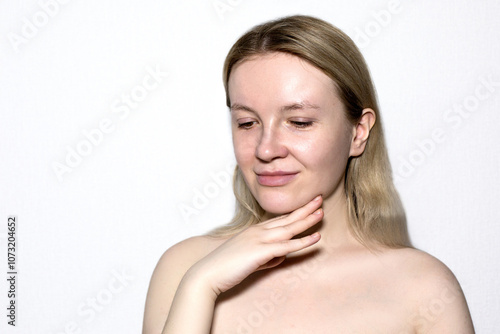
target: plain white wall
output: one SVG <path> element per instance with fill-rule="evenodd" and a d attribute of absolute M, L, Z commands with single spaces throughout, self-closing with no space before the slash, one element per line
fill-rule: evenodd
<path fill-rule="evenodd" d="M 0 279 L 1 333 L 137 333 L 141 330 L 144 301 L 150 277 L 158 258 L 170 245 L 230 220 L 234 206 L 228 178 L 234 164 L 228 118 L 221 78 L 222 61 L 233 42 L 245 31 L 260 22 L 291 14 L 310 14 L 324 19 L 343 29 L 358 43 L 371 69 L 379 97 L 395 179 L 407 211 L 410 232 L 415 245 L 441 259 L 453 270 L 464 289 L 478 334 L 495 332 L 500 326 L 500 302 L 497 279 L 500 274 L 499 176 L 500 68 L 500 5 L 495 1 L 289 1 L 202 0 L 193 1 L 93 1 L 43 0 L 39 1 L 0 1 L 0 222 L 0 267 L 6 276 L 7 216 L 18 216 L 18 274 L 17 327 L 7 326 L 7 279 Z M 87 154 L 79 159 L 71 151 Z"/>

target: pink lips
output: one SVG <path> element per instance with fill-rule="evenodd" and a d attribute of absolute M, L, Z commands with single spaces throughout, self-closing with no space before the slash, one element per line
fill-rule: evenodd
<path fill-rule="evenodd" d="M 267 172 L 257 173 L 257 180 L 260 185 L 273 187 L 286 185 L 294 179 L 299 172 L 287 172 L 277 171 L 275 172 Z"/>

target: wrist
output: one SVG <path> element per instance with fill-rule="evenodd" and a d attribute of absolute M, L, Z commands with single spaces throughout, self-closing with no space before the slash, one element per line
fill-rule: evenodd
<path fill-rule="evenodd" d="M 203 276 L 198 275 L 194 270 L 188 270 L 183 277 L 178 286 L 171 306 L 168 315 L 166 323 L 162 332 L 163 334 L 180 333 L 209 333 L 211 327 L 216 299 L 218 295 L 214 293 L 212 289 L 204 281 Z M 193 322 L 193 316 L 198 320 Z"/>
<path fill-rule="evenodd" d="M 185 291 L 189 291 L 190 294 L 197 296 L 197 298 L 205 298 L 214 302 L 218 298 L 219 292 L 211 286 L 209 277 L 205 274 L 195 265 L 194 265 L 185 273 L 181 281 L 178 289 L 181 289 Z"/>

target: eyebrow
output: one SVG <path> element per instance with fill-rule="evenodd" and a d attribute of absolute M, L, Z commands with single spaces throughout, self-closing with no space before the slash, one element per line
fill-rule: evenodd
<path fill-rule="evenodd" d="M 255 113 L 255 111 L 249 107 L 246 106 L 241 104 L 235 103 L 230 106 L 230 111 L 235 111 L 239 110 L 251 112 Z"/>
<path fill-rule="evenodd" d="M 292 111 L 294 110 L 315 109 L 315 110 L 320 109 L 320 107 L 307 101 L 300 101 L 302 102 L 293 103 L 289 105 L 286 105 L 280 108 L 281 113 L 282 112 Z M 230 106 L 230 111 L 234 111 L 239 110 L 246 111 L 254 113 L 256 113 L 253 109 L 247 106 L 241 104 L 235 103 Z"/>
<path fill-rule="evenodd" d="M 305 109 L 320 109 L 320 107 L 307 101 L 300 101 L 302 102 L 295 103 L 288 105 L 282 107 L 281 110 L 282 112 Z"/>

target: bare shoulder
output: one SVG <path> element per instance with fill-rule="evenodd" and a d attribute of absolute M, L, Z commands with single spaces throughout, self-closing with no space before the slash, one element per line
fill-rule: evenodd
<path fill-rule="evenodd" d="M 397 264 L 402 274 L 406 275 L 410 278 L 416 279 L 422 284 L 429 285 L 427 284 L 433 285 L 440 282 L 448 282 L 446 283 L 456 282 L 456 278 L 449 268 L 442 262 L 433 256 L 423 251 L 412 248 L 402 248 L 388 251 L 386 253 L 390 260 Z"/>
<path fill-rule="evenodd" d="M 147 295 L 145 309 L 143 325 L 143 333 L 161 333 L 168 314 L 173 299 L 178 286 L 184 275 L 189 269 L 194 264 L 220 245 L 225 240 L 204 236 L 197 236 L 185 240 L 178 243 L 166 250 L 159 260 L 152 275 Z"/>
<path fill-rule="evenodd" d="M 411 319 L 417 333 L 474 333 L 472 322 L 466 301 L 460 285 L 452 271 L 442 262 L 428 253 L 413 248 L 406 248 L 386 252 L 390 262 L 395 264 L 396 272 L 406 288 L 408 300 L 412 305 L 413 312 Z"/>
<path fill-rule="evenodd" d="M 167 249 L 161 257 L 155 270 L 161 270 L 166 269 L 163 267 L 167 267 L 170 274 L 172 270 L 177 271 L 182 275 L 197 261 L 205 256 L 221 244 L 225 240 L 206 236 L 196 236 L 182 241 Z"/>

